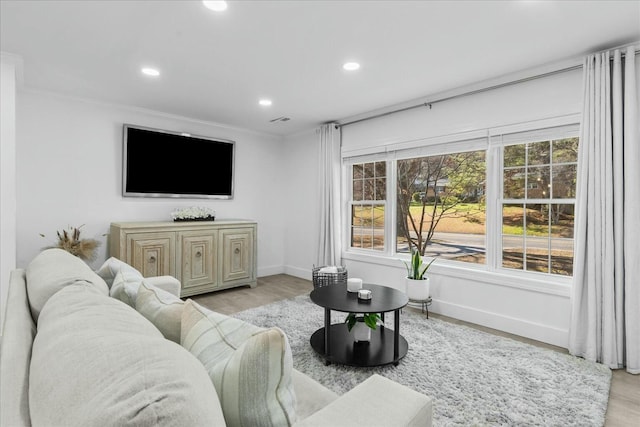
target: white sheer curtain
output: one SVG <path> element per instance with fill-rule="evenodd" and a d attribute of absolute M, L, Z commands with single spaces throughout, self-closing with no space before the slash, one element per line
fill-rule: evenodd
<path fill-rule="evenodd" d="M 638 101 L 640 97 L 635 66 L 635 47 L 628 47 L 624 53 L 619 50 L 589 55 L 584 62 L 584 99 L 578 167 L 578 182 L 576 200 L 576 242 L 569 349 L 572 354 L 603 363 L 613 369 L 626 367 L 629 373 L 640 374 L 640 232 L 640 130 Z"/>
<path fill-rule="evenodd" d="M 341 156 L 340 149 L 340 130 L 336 128 L 335 124 L 331 123 L 323 125 L 318 131 L 319 137 L 319 157 L 320 163 L 319 178 L 320 216 L 319 239 L 317 262 L 317 266 L 341 266 L 340 199 Z"/>

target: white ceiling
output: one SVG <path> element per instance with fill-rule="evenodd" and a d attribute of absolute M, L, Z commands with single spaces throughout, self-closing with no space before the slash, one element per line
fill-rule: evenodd
<path fill-rule="evenodd" d="M 282 136 L 313 128 L 323 122 L 338 120 L 442 91 L 611 47 L 640 40 L 640 1 L 632 1 L 314 1 L 230 1 L 227 11 L 217 14 L 204 8 L 200 1 L 0 1 L 0 50 L 23 57 L 25 87 L 119 104 L 130 105 Z M 154 79 L 142 76 L 139 69 L 146 64 L 161 69 L 161 77 Z M 340 67 L 348 60 L 357 60 L 362 66 L 358 72 L 346 72 Z M 269 109 L 258 105 L 259 98 L 272 98 L 273 104 Z M 287 122 L 268 123 L 281 115 L 292 118 Z"/>

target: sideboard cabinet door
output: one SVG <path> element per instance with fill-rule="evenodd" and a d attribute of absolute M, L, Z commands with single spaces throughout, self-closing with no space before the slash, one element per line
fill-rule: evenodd
<path fill-rule="evenodd" d="M 127 254 L 126 262 L 141 272 L 144 277 L 148 277 L 168 275 L 175 276 L 175 264 L 174 260 L 175 246 L 175 233 L 138 233 L 127 235 L 127 245 L 130 249 Z"/>
<path fill-rule="evenodd" d="M 253 249 L 254 243 L 253 239 L 254 233 L 252 228 L 239 228 L 237 229 L 227 229 L 221 230 L 222 260 L 222 276 L 221 280 L 223 285 L 240 280 L 251 280 L 255 277 L 253 257 Z"/>
<path fill-rule="evenodd" d="M 217 287 L 216 278 L 218 270 L 217 263 L 218 249 L 218 230 L 200 230 L 179 233 L 181 261 L 179 264 L 181 268 L 181 272 L 182 296 L 191 295 L 206 292 L 213 290 Z"/>

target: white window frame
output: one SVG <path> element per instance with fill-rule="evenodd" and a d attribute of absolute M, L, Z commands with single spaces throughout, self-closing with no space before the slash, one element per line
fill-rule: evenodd
<path fill-rule="evenodd" d="M 572 276 L 565 276 L 547 273 L 507 268 L 502 266 L 502 235 L 503 212 L 502 208 L 504 204 L 524 205 L 541 204 L 546 205 L 561 204 L 573 204 L 575 213 L 576 198 L 554 198 L 550 197 L 545 199 L 535 198 L 512 199 L 504 198 L 504 171 L 503 166 L 504 162 L 503 153 L 504 147 L 541 141 L 549 141 L 567 138 L 579 137 L 579 125 L 576 123 L 567 125 L 555 126 L 546 128 L 527 131 L 496 133 L 491 138 L 492 145 L 500 148 L 497 158 L 499 162 L 498 167 L 501 176 L 500 185 L 497 201 L 497 231 L 496 235 L 499 239 L 495 254 L 496 258 L 496 271 L 513 272 L 520 274 L 527 274 L 542 275 L 546 277 L 572 278 Z M 523 233 L 523 243 L 526 257 L 527 237 Z M 552 175 L 552 155 L 550 151 L 549 168 Z M 552 237 L 547 237 L 550 247 Z M 574 239 L 575 237 L 575 226 L 574 228 Z M 524 167 L 528 167 L 528 162 Z"/>
<path fill-rule="evenodd" d="M 342 217 L 346 219 L 347 227 L 344 234 L 345 240 L 342 245 L 349 251 L 354 252 L 382 254 L 387 254 L 389 231 L 390 226 L 388 217 L 389 197 L 388 192 L 390 188 L 389 169 L 390 165 L 388 161 L 378 159 L 374 160 L 360 160 L 351 162 L 346 167 L 343 162 L 343 176 L 347 177 L 345 178 L 347 201 L 347 208 Z M 351 221 L 352 217 L 351 213 L 354 205 L 360 205 L 383 206 L 385 211 L 384 234 L 384 246 L 383 250 L 355 247 L 351 245 L 351 235 L 352 225 Z M 384 162 L 386 163 L 385 168 L 385 182 L 386 186 L 385 190 L 386 200 L 353 200 L 353 165 L 367 163 Z"/>
<path fill-rule="evenodd" d="M 397 231 L 395 226 L 397 217 L 397 211 L 395 203 L 397 196 L 397 161 L 410 158 L 484 150 L 488 149 L 488 139 L 486 131 L 475 132 L 451 135 L 447 136 L 398 144 L 394 144 L 393 150 L 388 147 L 382 152 L 371 153 L 349 156 L 343 155 L 343 175 L 345 183 L 345 211 L 343 216 L 345 220 L 343 248 L 346 248 L 344 256 L 348 257 L 348 253 L 409 259 L 409 254 L 396 252 Z M 378 250 L 352 247 L 350 239 L 351 219 L 351 209 L 354 204 L 358 204 L 359 201 L 353 201 L 351 188 L 353 165 L 378 161 L 386 161 L 386 174 L 385 233 L 384 250 Z M 445 260 L 473 268 L 483 268 L 485 264 L 475 264 L 451 260 Z"/>
<path fill-rule="evenodd" d="M 453 153 L 486 149 L 486 215 L 485 232 L 486 260 L 485 264 L 478 264 L 442 259 L 431 267 L 435 273 L 442 272 L 450 276 L 482 281 L 496 285 L 539 291 L 559 295 L 568 295 L 573 277 L 505 268 L 501 267 L 502 229 L 502 207 L 501 200 L 503 188 L 502 171 L 502 146 L 507 135 L 516 134 L 523 136 L 537 135 L 542 131 L 569 125 L 574 130 L 579 127 L 580 113 L 572 114 L 510 125 L 422 139 L 400 142 L 393 142 L 385 145 L 342 151 L 343 198 L 343 259 L 366 262 L 398 268 L 398 258 L 408 259 L 409 255 L 396 252 L 396 224 L 397 210 L 395 204 L 396 196 L 397 160 L 409 158 Z M 387 164 L 387 202 L 385 208 L 385 249 L 381 251 L 350 247 L 349 237 L 351 204 L 351 164 L 385 160 Z M 556 135 L 550 139 L 562 139 L 562 135 Z"/>

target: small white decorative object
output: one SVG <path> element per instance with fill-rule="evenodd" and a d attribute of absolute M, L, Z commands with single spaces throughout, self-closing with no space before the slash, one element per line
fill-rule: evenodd
<path fill-rule="evenodd" d="M 372 296 L 372 294 L 371 290 L 364 289 L 360 289 L 358 292 L 358 298 L 360 299 L 367 300 L 371 300 Z"/>
<path fill-rule="evenodd" d="M 209 208 L 203 207 L 189 207 L 185 208 L 180 208 L 171 213 L 172 219 L 175 221 L 211 221 L 215 220 L 215 211 Z"/>
<path fill-rule="evenodd" d="M 348 279 L 347 280 L 347 291 L 350 292 L 358 292 L 362 287 L 363 282 L 362 279 L 358 278 L 350 278 Z"/>

